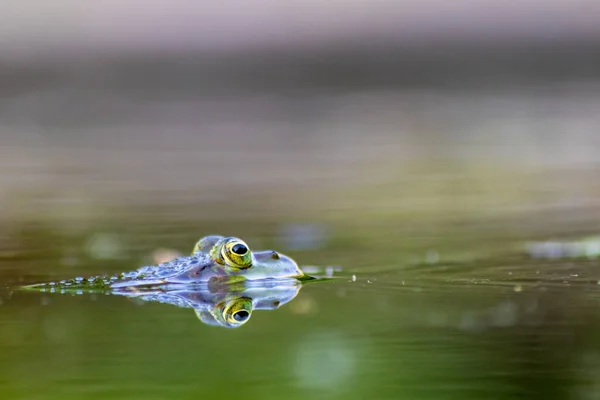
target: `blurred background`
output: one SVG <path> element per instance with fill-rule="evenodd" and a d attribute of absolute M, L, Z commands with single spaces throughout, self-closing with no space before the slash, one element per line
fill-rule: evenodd
<path fill-rule="evenodd" d="M 87 3 L 71 0 L 0 2 L 0 277 L 7 284 L 129 270 L 189 252 L 197 238 L 213 233 L 243 237 L 252 248 L 275 248 L 293 256 L 302 265 L 337 266 L 350 275 L 402 270 L 411 265 L 466 261 L 522 251 L 531 240 L 551 244 L 540 253 L 556 255 L 556 243 L 597 234 L 600 209 L 600 3 L 595 0 L 563 0 L 504 2 L 493 0 L 421 1 L 278 1 L 232 2 L 111 0 Z M 600 384 L 580 370 L 598 370 L 597 341 L 585 339 L 600 326 L 595 309 L 571 291 L 500 301 L 501 294 L 439 289 L 423 294 L 398 294 L 407 277 L 387 278 L 390 286 L 331 293 L 314 289 L 280 314 L 290 330 L 283 327 L 276 311 L 251 321 L 244 332 L 259 346 L 245 357 L 257 370 L 240 377 L 239 388 L 250 397 L 357 396 L 368 392 L 395 399 L 399 393 L 420 398 L 488 395 L 486 381 L 497 399 L 547 388 L 547 394 L 575 398 L 596 398 Z M 179 350 L 203 349 L 196 337 L 221 338 L 222 331 L 202 331 L 188 309 L 176 314 L 168 307 L 133 318 L 112 298 L 101 307 L 63 299 L 53 313 L 36 308 L 55 300 L 26 296 L 4 308 L 1 391 L 9 398 L 41 398 L 143 394 L 148 398 L 164 398 L 169 394 L 237 394 L 221 386 L 199 389 L 182 372 L 198 371 L 194 353 L 164 353 L 161 360 L 175 372 L 166 376 L 150 370 L 151 357 L 140 370 L 135 362 L 149 357 L 147 349 L 178 336 Z M 600 253 L 596 239 L 584 264 L 570 264 L 569 274 L 552 269 L 556 281 L 581 278 L 595 286 L 598 278 L 593 259 Z M 295 388 L 271 382 L 287 368 L 278 352 L 289 349 L 292 338 L 317 351 L 293 358 Z M 224 361 L 199 373 L 217 383 L 236 355 L 221 347 L 209 354 Z M 33 350 L 52 359 L 70 354 L 65 371 L 32 355 Z M 505 375 L 479 376 L 483 364 L 508 370 Z M 468 270 L 486 278 L 506 277 L 506 270 Z M 490 306 L 491 320 L 468 308 L 473 304 Z M 452 372 L 457 364 L 471 370 L 471 382 Z M 491 326 L 507 336 L 475 336 Z M 43 383 L 28 389 L 27 376 L 33 372 Z M 519 309 L 544 314 L 537 319 L 526 313 L 522 327 Z M 259 335 L 274 330 L 281 335 L 274 342 Z M 357 325 L 343 318 L 350 303 Z M 357 377 L 362 392 L 344 385 Z M 398 371 L 399 376 L 368 374 L 372 371 Z M 541 326 L 556 336 L 535 336 Z M 320 364 L 321 354 L 329 354 L 330 364 Z M 399 314 L 410 327 L 397 327 Z M 538 370 L 521 360 L 534 359 Z M 447 386 L 426 386 L 437 379 Z"/>
<path fill-rule="evenodd" d="M 446 221 L 475 223 L 483 218 L 517 222 L 533 215 L 538 223 L 559 223 L 560 230 L 585 229 L 580 223 L 596 223 L 599 190 L 598 165 L 600 106 L 600 4 L 594 0 L 503 3 L 491 0 L 463 0 L 451 3 L 414 1 L 284 2 L 264 0 L 251 4 L 174 1 L 111 1 L 84 5 L 72 0 L 5 2 L 0 20 L 0 210 L 4 225 L 32 218 L 60 224 L 136 215 L 152 206 L 151 218 L 217 220 L 316 220 L 325 224 L 353 225 L 357 230 L 376 221 L 415 230 L 429 221 L 437 226 Z M 579 219 L 576 226 L 564 226 L 566 216 Z"/>
<path fill-rule="evenodd" d="M 599 137 L 596 132 L 600 118 L 600 4 L 594 0 L 503 3 L 494 1 L 421 2 L 417 1 L 290 2 L 262 1 L 252 4 L 175 1 L 108 1 L 84 6 L 72 0 L 29 1 L 5 4 L 0 19 L 0 171 L 0 216 L 6 224 L 24 219 L 49 219 L 62 226 L 69 219 L 82 223 L 156 206 L 152 218 L 213 219 L 309 219 L 356 226 L 380 221 L 417 230 L 431 216 L 436 224 L 485 218 L 545 214 L 535 220 L 549 222 L 582 212 L 584 223 L 597 218 Z"/>

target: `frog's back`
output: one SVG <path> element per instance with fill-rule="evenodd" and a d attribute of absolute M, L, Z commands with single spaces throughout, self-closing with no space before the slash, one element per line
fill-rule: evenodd
<path fill-rule="evenodd" d="M 151 266 L 145 266 L 128 273 L 122 274 L 126 280 L 158 280 L 177 275 L 179 275 L 191 269 L 198 268 L 210 264 L 210 259 L 207 255 L 199 253 L 188 256 L 179 257 L 171 261 Z"/>
<path fill-rule="evenodd" d="M 210 257 L 202 253 L 197 253 L 190 256 L 183 256 L 167 262 L 151 266 L 144 266 L 132 271 L 110 276 L 95 276 L 86 278 L 80 277 L 72 279 L 27 286 L 30 288 L 47 289 L 53 290 L 81 288 L 104 289 L 116 286 L 123 287 L 131 284 L 132 286 L 158 283 L 171 277 L 184 275 L 190 271 L 200 271 L 212 265 Z"/>

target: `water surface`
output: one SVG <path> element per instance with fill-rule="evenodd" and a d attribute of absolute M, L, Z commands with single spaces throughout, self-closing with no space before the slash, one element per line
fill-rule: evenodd
<path fill-rule="evenodd" d="M 273 311 L 255 311 L 247 324 L 233 330 L 203 324 L 191 309 L 165 304 L 144 302 L 113 295 L 22 292 L 4 293 L 0 317 L 0 394 L 6 399 L 52 399 L 81 398 L 150 399 L 214 397 L 271 399 L 288 398 L 410 398 L 429 399 L 486 398 L 595 398 L 599 389 L 596 373 L 600 368 L 600 341 L 597 334 L 600 326 L 600 275 L 595 259 L 534 259 L 522 254 L 498 258 L 482 258 L 471 262 L 400 264 L 346 266 L 330 281 L 306 285 L 294 300 Z M 308 260 L 318 255 L 312 251 L 297 251 L 298 258 Z M 318 253 L 319 258 L 336 259 L 326 249 Z M 109 269 L 127 268 L 127 263 L 114 261 Z M 381 253 L 372 253 L 372 260 L 382 260 Z M 78 270 L 98 269 L 93 263 Z"/>

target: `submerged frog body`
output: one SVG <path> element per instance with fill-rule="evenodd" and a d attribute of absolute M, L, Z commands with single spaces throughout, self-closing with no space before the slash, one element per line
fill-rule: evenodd
<path fill-rule="evenodd" d="M 312 279 L 303 273 L 295 262 L 290 258 L 275 251 L 251 251 L 247 244 L 240 239 L 234 237 L 212 236 L 207 236 L 197 242 L 191 255 L 177 258 L 171 261 L 153 266 L 145 266 L 133 271 L 124 273 L 114 276 L 98 276 L 87 278 L 77 278 L 55 282 L 44 283 L 27 286 L 27 288 L 47 289 L 53 291 L 71 288 L 91 288 L 104 289 L 146 286 L 177 285 L 193 285 L 231 283 L 243 281 L 294 280 Z"/>

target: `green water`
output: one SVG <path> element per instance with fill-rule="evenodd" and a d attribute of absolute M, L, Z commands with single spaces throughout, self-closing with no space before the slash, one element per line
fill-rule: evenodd
<path fill-rule="evenodd" d="M 288 250 L 301 264 L 341 266 L 331 281 L 305 285 L 294 300 L 275 310 L 257 310 L 246 324 L 234 330 L 202 324 L 192 309 L 139 301 L 115 295 L 41 293 L 4 290 L 0 312 L 0 398 L 5 399 L 191 399 L 204 398 L 293 399 L 310 398 L 338 399 L 423 399 L 596 398 L 600 392 L 600 339 L 600 272 L 594 259 L 534 259 L 517 253 L 494 257 L 471 247 L 471 261 L 446 261 L 444 254 L 424 257 L 425 262 L 410 263 L 391 256 L 395 248 L 408 259 L 419 251 L 398 246 L 387 252 L 373 246 L 353 246 L 332 240 L 317 250 Z M 62 277 L 134 269 L 147 260 L 149 252 L 136 249 L 136 242 L 124 240 L 118 247 L 106 240 L 97 248 L 104 258 L 91 251 L 79 253 L 57 234 L 43 231 L 25 234 L 36 244 L 4 255 L 2 267 L 6 283 L 31 282 Z M 188 243 L 175 247 L 185 252 L 194 240 L 180 240 L 180 234 L 146 235 L 144 243 Z M 265 234 L 247 240 L 251 243 L 284 244 L 276 237 Z M 456 248 L 456 254 L 465 254 L 465 248 Z"/>

